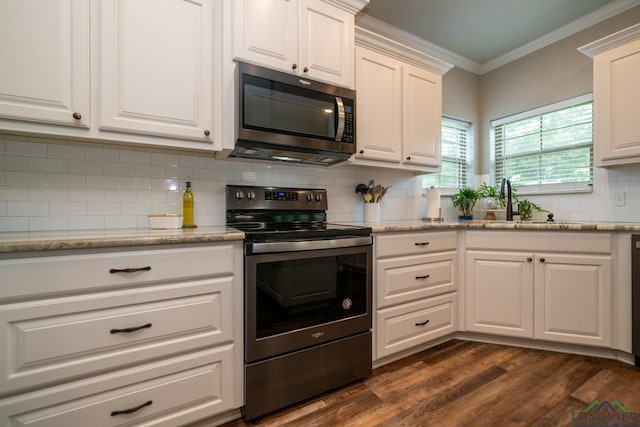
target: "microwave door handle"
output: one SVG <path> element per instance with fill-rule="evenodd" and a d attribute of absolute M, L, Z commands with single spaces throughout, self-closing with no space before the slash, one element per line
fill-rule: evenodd
<path fill-rule="evenodd" d="M 337 125 L 335 141 L 341 142 L 343 137 L 345 122 L 345 111 L 343 102 L 340 97 L 335 97 L 335 101 L 337 108 Z"/>

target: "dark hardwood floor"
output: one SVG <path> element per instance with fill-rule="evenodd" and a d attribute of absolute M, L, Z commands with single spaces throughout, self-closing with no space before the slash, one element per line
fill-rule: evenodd
<path fill-rule="evenodd" d="M 596 405 L 590 412 L 610 410 L 607 415 L 626 422 L 634 417 L 640 417 L 640 370 L 621 362 L 591 357 L 498 345 L 454 340 L 388 365 L 375 369 L 372 375 L 363 381 L 352 384 L 265 416 L 258 421 L 260 426 L 500 426 L 572 426 L 588 414 L 577 412 L 586 409 L 595 401 L 612 403 L 613 413 L 607 405 Z M 241 420 L 235 420 L 224 427 L 254 425 Z M 638 412 L 625 412 L 616 401 L 626 409 Z M 640 420 L 633 425 L 640 426 Z"/>

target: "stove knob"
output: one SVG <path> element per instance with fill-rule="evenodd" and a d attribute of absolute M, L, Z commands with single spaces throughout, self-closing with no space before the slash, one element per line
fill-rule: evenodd
<path fill-rule="evenodd" d="M 255 199 L 255 193 L 252 191 L 248 191 L 247 194 L 247 199 L 251 200 Z"/>
<path fill-rule="evenodd" d="M 309 201 L 309 202 L 313 201 L 314 197 L 313 198 L 313 193 L 308 193 L 306 197 L 307 201 Z"/>
<path fill-rule="evenodd" d="M 317 202 L 321 202 L 323 200 L 323 196 L 322 193 L 318 193 L 315 195 L 315 199 Z"/>
<path fill-rule="evenodd" d="M 244 193 L 242 191 L 238 190 L 235 194 L 235 198 L 238 200 L 240 200 L 244 199 Z"/>

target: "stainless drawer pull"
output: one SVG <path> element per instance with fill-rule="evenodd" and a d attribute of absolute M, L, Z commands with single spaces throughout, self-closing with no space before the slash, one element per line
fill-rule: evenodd
<path fill-rule="evenodd" d="M 137 268 L 133 268 L 117 269 L 113 268 L 108 271 L 112 274 L 117 273 L 133 273 L 141 271 L 149 271 L 151 270 L 151 266 L 144 266 L 146 267 Z"/>
<path fill-rule="evenodd" d="M 427 320 L 423 322 L 415 323 L 416 328 L 417 327 L 420 326 L 424 326 L 428 324 L 429 322 L 429 320 Z"/>
<path fill-rule="evenodd" d="M 417 246 L 425 246 L 429 245 L 429 242 L 415 242 L 414 245 Z"/>
<path fill-rule="evenodd" d="M 112 411 L 110 415 L 115 416 L 123 414 L 129 414 L 137 411 L 147 406 L 148 406 L 152 405 L 153 401 L 152 400 L 148 400 L 140 405 L 139 406 L 124 410 L 120 410 Z"/>
<path fill-rule="evenodd" d="M 426 279 L 430 277 L 429 275 L 425 275 L 421 276 L 416 276 L 415 279 L 418 280 L 422 279 Z"/>
<path fill-rule="evenodd" d="M 146 324 L 136 327 L 127 328 L 119 329 L 111 329 L 110 332 L 111 334 L 120 333 L 129 333 L 137 331 L 143 329 L 152 327 L 152 323 L 146 323 Z"/>

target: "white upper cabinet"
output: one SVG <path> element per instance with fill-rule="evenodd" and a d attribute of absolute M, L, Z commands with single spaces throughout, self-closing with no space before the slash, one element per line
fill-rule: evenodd
<path fill-rule="evenodd" d="M 289 72 L 312 79 L 352 88 L 354 77 L 353 55 L 354 37 L 354 17 L 357 7 L 341 8 L 320 0 L 233 0 L 233 58 Z"/>
<path fill-rule="evenodd" d="M 442 80 L 440 75 L 409 65 L 403 65 L 403 72 L 403 163 L 440 168 L 442 99 Z"/>
<path fill-rule="evenodd" d="M 378 52 L 356 45 L 356 88 L 357 98 L 356 119 L 357 131 L 356 135 L 358 158 L 400 163 L 402 154 L 401 142 L 402 136 L 402 64 Z"/>
<path fill-rule="evenodd" d="M 353 164 L 374 166 L 419 172 L 438 172 L 440 168 L 441 154 L 442 76 L 451 65 L 396 44 L 365 29 L 357 28 L 356 53 L 356 88 L 358 99 L 356 118 L 356 154 L 350 159 Z"/>
<path fill-rule="evenodd" d="M 48 135 L 62 137 L 207 151 L 221 150 L 223 112 L 222 17 L 222 0 L 52 0 L 0 1 L 0 52 L 3 62 L 0 72 L 0 131 Z"/>
<path fill-rule="evenodd" d="M 0 68 L 0 117 L 74 126 L 88 127 L 90 119 L 90 65 L 89 3 L 84 0 L 35 1 L 3 0 L 0 4 L 0 56 L 3 64 Z"/>
<path fill-rule="evenodd" d="M 192 1 L 178 0 L 158 2 L 154 0 L 102 0 L 100 4 L 100 35 L 99 54 L 100 58 L 99 79 L 100 130 L 121 131 L 197 140 L 209 144 L 213 141 L 214 119 L 214 92 L 213 88 L 215 60 L 214 28 L 222 23 L 216 22 L 216 2 L 211 0 Z"/>
<path fill-rule="evenodd" d="M 640 23 L 578 49 L 593 58 L 594 74 L 593 78 L 594 120 L 594 160 L 596 165 L 601 166 L 634 163 L 640 163 L 640 124 L 637 113 L 637 103 L 640 98 L 640 86 L 637 81 L 640 74 Z"/>

